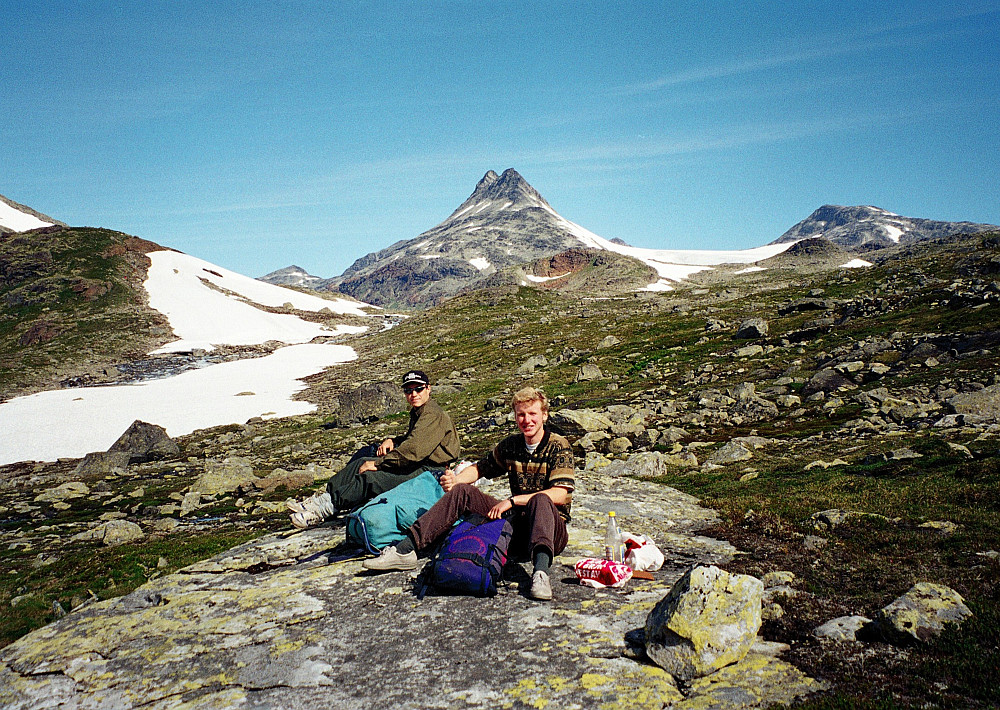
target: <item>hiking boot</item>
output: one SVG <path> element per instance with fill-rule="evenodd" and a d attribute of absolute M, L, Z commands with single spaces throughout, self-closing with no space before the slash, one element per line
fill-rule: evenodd
<path fill-rule="evenodd" d="M 547 601 L 552 599 L 552 590 L 548 574 L 544 571 L 538 570 L 533 573 L 530 591 L 530 595 L 533 599 Z"/>
<path fill-rule="evenodd" d="M 382 550 L 378 557 L 366 559 L 363 563 L 364 569 L 379 571 L 404 570 L 411 570 L 416 569 L 419 564 L 418 557 L 414 550 L 404 554 L 397 553 L 395 546 L 390 546 Z"/>
<path fill-rule="evenodd" d="M 300 501 L 290 498 L 285 501 L 286 507 L 292 512 L 291 521 L 294 526 L 301 529 L 312 527 L 320 524 L 337 512 L 332 503 L 329 492 L 323 491 Z"/>
<path fill-rule="evenodd" d="M 296 528 L 305 529 L 317 526 L 324 522 L 324 518 L 317 513 L 311 510 L 305 510 L 291 514 L 291 522 Z"/>

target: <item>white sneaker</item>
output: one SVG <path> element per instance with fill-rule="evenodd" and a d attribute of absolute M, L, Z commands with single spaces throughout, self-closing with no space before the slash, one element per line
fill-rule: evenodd
<path fill-rule="evenodd" d="M 305 510 L 291 514 L 291 521 L 294 526 L 300 529 L 305 529 L 319 525 L 325 520 L 321 515 L 311 510 Z"/>
<path fill-rule="evenodd" d="M 552 592 L 549 577 L 545 571 L 537 570 L 532 574 L 532 582 L 530 590 L 530 596 L 537 600 L 547 601 L 552 599 Z"/>
<path fill-rule="evenodd" d="M 292 511 L 291 522 L 296 527 L 302 529 L 318 525 L 328 518 L 333 516 L 336 512 L 332 504 L 330 495 L 327 491 L 323 491 L 300 501 L 290 498 L 285 503 L 287 508 Z"/>
<path fill-rule="evenodd" d="M 415 551 L 411 551 L 407 553 L 403 554 L 398 553 L 395 546 L 389 546 L 381 551 L 381 553 L 378 557 L 366 559 L 362 564 L 365 569 L 380 571 L 401 570 L 411 570 L 416 569 L 419 565 L 418 557 Z"/>

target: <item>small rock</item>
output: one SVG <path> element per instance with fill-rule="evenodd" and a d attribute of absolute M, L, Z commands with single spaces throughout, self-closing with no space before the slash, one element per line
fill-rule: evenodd
<path fill-rule="evenodd" d="M 844 616 L 829 621 L 814 629 L 813 636 L 820 640 L 853 642 L 857 640 L 857 633 L 872 621 L 864 616 Z"/>

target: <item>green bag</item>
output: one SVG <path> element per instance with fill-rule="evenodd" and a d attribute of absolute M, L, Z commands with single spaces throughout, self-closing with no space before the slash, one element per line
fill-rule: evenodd
<path fill-rule="evenodd" d="M 362 546 L 369 552 L 376 555 L 384 548 L 403 540 L 407 529 L 445 494 L 438 481 L 443 471 L 433 470 L 424 472 L 381 494 L 347 516 L 346 533 L 347 541 Z"/>

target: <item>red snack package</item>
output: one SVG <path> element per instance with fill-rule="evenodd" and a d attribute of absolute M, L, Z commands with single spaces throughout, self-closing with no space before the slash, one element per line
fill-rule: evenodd
<path fill-rule="evenodd" d="M 625 564 L 602 559 L 584 558 L 578 561 L 575 566 L 575 573 L 581 584 L 597 588 L 606 587 L 622 587 L 632 576 L 632 569 Z"/>

